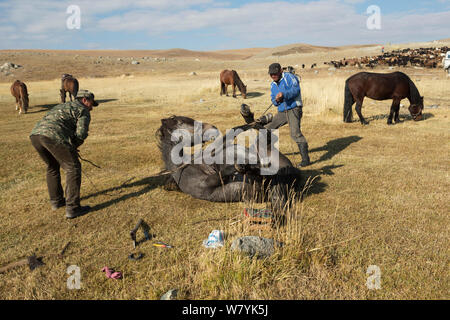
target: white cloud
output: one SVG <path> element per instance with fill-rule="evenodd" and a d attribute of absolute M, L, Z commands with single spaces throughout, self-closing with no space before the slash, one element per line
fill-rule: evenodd
<path fill-rule="evenodd" d="M 239 40 L 245 48 L 245 43 L 272 40 L 281 43 L 310 42 L 315 44 L 332 45 L 358 43 L 367 43 L 404 42 L 423 38 L 434 39 L 448 37 L 448 21 L 450 21 L 450 11 L 435 13 L 419 13 L 385 14 L 382 9 L 382 29 L 378 31 L 366 30 L 366 12 L 358 13 L 355 9 L 355 4 L 365 2 L 364 0 L 323 0 L 298 3 L 282 1 L 274 2 L 249 3 L 233 9 L 229 4 L 210 0 L 190 0 L 186 1 L 170 0 L 165 1 L 153 0 L 138 0 L 134 1 L 122 0 L 95 1 L 89 0 L 67 1 L 43 0 L 37 6 L 34 0 L 0 2 L 0 30 L 6 30 L 7 35 L 1 45 L 3 48 L 27 45 L 44 47 L 58 40 L 70 39 L 75 33 L 79 36 L 94 35 L 98 32 L 121 32 L 142 33 L 142 37 L 165 37 L 175 32 L 187 32 L 206 33 L 213 29 L 225 38 Z M 71 4 L 80 5 L 82 18 L 81 31 L 77 33 L 66 28 L 66 8 Z M 89 42 L 101 43 L 101 39 L 89 39 Z M 445 4 L 450 0 L 438 0 Z"/>

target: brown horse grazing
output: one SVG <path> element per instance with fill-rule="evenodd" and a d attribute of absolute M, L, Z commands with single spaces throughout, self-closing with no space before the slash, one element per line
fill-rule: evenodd
<path fill-rule="evenodd" d="M 69 92 L 70 101 L 72 101 L 72 95 L 75 99 L 79 89 L 79 85 L 78 80 L 71 75 L 69 74 L 63 74 L 61 80 L 61 87 L 60 92 L 61 98 L 61 102 L 64 103 L 66 102 L 66 92 Z"/>
<path fill-rule="evenodd" d="M 29 106 L 29 99 L 26 84 L 20 81 L 21 80 L 17 80 L 12 84 L 11 89 L 11 94 L 15 97 L 16 101 L 16 110 L 19 110 L 19 114 L 24 113 L 26 114 Z"/>
<path fill-rule="evenodd" d="M 232 85 L 233 89 L 233 97 L 236 98 L 236 86 L 238 87 L 244 99 L 246 99 L 247 90 L 247 86 L 243 84 L 239 76 L 235 70 L 224 70 L 220 73 L 220 77 L 221 89 L 220 95 L 225 94 L 228 96 L 228 92 L 227 91 L 228 85 Z"/>
<path fill-rule="evenodd" d="M 420 94 L 417 88 L 410 78 L 402 72 L 398 72 L 383 74 L 362 72 L 354 75 L 346 80 L 345 91 L 344 114 L 344 122 L 352 122 L 352 106 L 356 101 L 356 111 L 362 124 L 369 124 L 362 115 L 361 110 L 364 98 L 368 97 L 375 100 L 384 100 L 393 99 L 393 101 L 388 119 L 386 124 L 391 125 L 394 117 L 396 123 L 400 122 L 399 115 L 400 103 L 402 99 L 407 98 L 410 102 L 409 110 L 412 117 L 416 122 L 423 118 L 422 114 L 423 108 L 423 98 Z"/>

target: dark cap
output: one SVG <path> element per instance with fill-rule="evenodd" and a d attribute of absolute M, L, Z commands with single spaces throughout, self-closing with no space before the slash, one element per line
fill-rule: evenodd
<path fill-rule="evenodd" d="M 96 100 L 95 102 L 95 97 L 93 93 L 87 90 L 81 90 L 79 91 L 78 92 L 76 98 L 86 98 L 92 100 L 94 102 L 93 105 L 94 106 L 98 106 L 98 102 Z"/>
<path fill-rule="evenodd" d="M 281 70 L 281 65 L 278 63 L 274 63 L 269 66 L 269 70 L 268 73 L 271 74 L 280 74 L 282 69 Z"/>

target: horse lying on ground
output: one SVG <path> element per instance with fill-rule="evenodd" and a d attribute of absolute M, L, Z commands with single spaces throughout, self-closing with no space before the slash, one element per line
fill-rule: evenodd
<path fill-rule="evenodd" d="M 26 114 L 29 106 L 29 98 L 27 90 L 27 86 L 22 82 L 20 80 L 16 80 L 11 86 L 11 94 L 15 97 L 16 101 L 16 110 L 19 110 L 19 114 L 24 113 Z"/>
<path fill-rule="evenodd" d="M 161 120 L 161 126 L 156 132 L 158 144 L 166 170 L 171 174 L 170 182 L 176 184 L 180 190 L 196 198 L 216 202 L 236 202 L 253 200 L 257 202 L 271 200 L 272 208 L 282 210 L 288 203 L 292 190 L 299 190 L 300 176 L 300 171 L 294 167 L 287 157 L 279 153 L 279 165 L 268 175 L 263 170 L 268 167 L 267 159 L 271 159 L 276 150 L 269 148 L 266 159 L 259 157 L 255 164 L 250 164 L 248 148 L 233 145 L 233 157 L 230 164 L 228 156 L 227 161 L 211 163 L 206 161 L 204 157 L 184 153 L 184 149 L 179 147 L 180 141 L 190 146 L 195 146 L 195 137 L 190 139 L 188 135 L 182 138 L 178 135 L 180 129 L 190 134 L 197 134 L 197 142 L 202 144 L 209 141 L 213 138 L 217 148 L 213 150 L 214 155 L 228 155 L 230 144 L 223 143 L 228 136 L 220 138 L 217 128 L 210 124 L 202 123 L 202 128 L 200 132 L 195 132 L 196 120 L 178 115 Z M 255 124 L 247 124 L 239 127 L 233 128 L 234 132 L 240 132 L 255 128 L 262 128 Z M 175 163 L 174 157 L 183 157 L 187 156 L 191 161 L 183 164 Z M 237 160 L 239 155 L 244 156 L 245 160 L 243 165 Z M 234 136 L 229 141 L 234 141 Z"/>
<path fill-rule="evenodd" d="M 64 103 L 66 102 L 66 92 L 69 92 L 69 96 L 71 102 L 72 101 L 72 97 L 75 99 L 77 95 L 79 89 L 79 85 L 78 80 L 71 75 L 69 74 L 63 74 L 61 80 L 61 88 L 60 90 L 61 102 Z"/>
<path fill-rule="evenodd" d="M 399 115 L 400 103 L 402 99 L 407 98 L 410 102 L 409 110 L 412 117 L 416 122 L 423 118 L 422 114 L 423 108 L 423 98 L 419 93 L 418 89 L 409 77 L 405 74 L 401 72 L 397 72 L 385 74 L 361 72 L 352 76 L 346 80 L 345 90 L 344 115 L 344 122 L 352 122 L 352 106 L 356 101 L 356 111 L 362 124 L 369 124 L 362 115 L 361 110 L 364 98 L 368 97 L 375 100 L 384 100 L 393 99 L 393 101 L 388 119 L 386 124 L 391 125 L 394 117 L 396 123 L 400 122 Z"/>
<path fill-rule="evenodd" d="M 233 91 L 233 97 L 236 98 L 236 86 L 238 87 L 244 99 L 246 99 L 247 90 L 247 86 L 242 82 L 239 76 L 235 70 L 224 70 L 220 73 L 220 77 L 221 89 L 220 95 L 226 94 L 226 96 L 228 96 L 228 92 L 227 91 L 228 85 L 232 85 Z"/>

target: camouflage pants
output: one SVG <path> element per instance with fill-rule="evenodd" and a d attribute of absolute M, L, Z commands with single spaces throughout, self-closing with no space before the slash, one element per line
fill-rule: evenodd
<path fill-rule="evenodd" d="M 47 185 L 51 204 L 57 206 L 64 202 L 64 196 L 63 189 L 61 184 L 60 167 L 62 167 L 66 174 L 66 184 L 65 193 L 66 197 L 65 201 L 66 205 L 66 211 L 72 211 L 80 206 L 81 169 L 81 164 L 78 159 L 78 155 L 75 149 L 72 149 L 62 144 L 58 144 L 51 139 L 40 135 L 32 135 L 30 138 L 33 146 L 47 166 L 47 175 L 46 173 Z"/>

